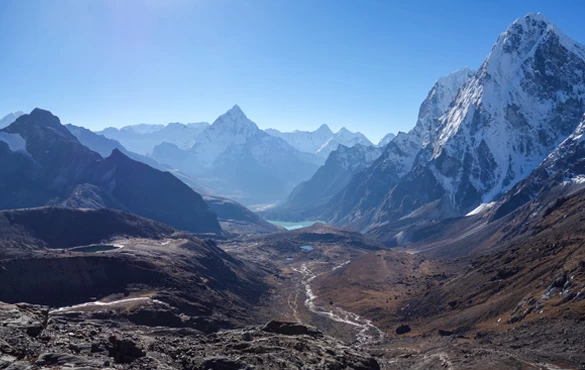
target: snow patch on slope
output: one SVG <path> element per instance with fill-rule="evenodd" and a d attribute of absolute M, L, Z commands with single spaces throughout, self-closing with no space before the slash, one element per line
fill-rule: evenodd
<path fill-rule="evenodd" d="M 19 134 L 13 134 L 4 132 L 0 132 L 0 142 L 6 143 L 11 151 L 16 152 L 21 152 L 29 154 L 26 149 L 26 142 L 24 138 Z"/>
<path fill-rule="evenodd" d="M 494 207 L 497 203 L 498 202 L 491 202 L 489 203 L 483 203 L 479 205 L 479 206 L 468 213 L 467 212 L 466 216 L 471 216 L 483 213 L 488 210 Z"/>

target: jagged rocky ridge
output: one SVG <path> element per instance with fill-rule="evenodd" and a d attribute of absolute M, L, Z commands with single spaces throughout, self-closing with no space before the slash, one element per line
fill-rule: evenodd
<path fill-rule="evenodd" d="M 356 174 L 351 180 L 348 185 L 329 202 L 320 213 L 319 218 L 339 224 L 349 225 L 359 229 L 364 229 L 371 223 L 380 205 L 381 201 L 392 189 L 397 182 L 412 170 L 416 157 L 422 149 L 423 143 L 430 141 L 431 134 L 438 124 L 438 120 L 447 110 L 451 101 L 465 82 L 473 75 L 474 71 L 468 68 L 464 68 L 438 80 L 433 87 L 420 107 L 417 123 L 413 129 L 407 133 L 399 132 L 396 136 L 384 149 L 380 156 L 373 164 L 363 171 Z"/>

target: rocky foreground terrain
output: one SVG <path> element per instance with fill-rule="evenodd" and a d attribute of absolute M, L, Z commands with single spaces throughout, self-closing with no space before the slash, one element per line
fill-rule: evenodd
<path fill-rule="evenodd" d="M 136 301 L 93 310 L 89 307 L 83 307 L 52 311 L 47 307 L 24 304 L 0 304 L 0 352 L 0 369 L 194 369 L 208 370 L 251 369 L 343 369 L 370 370 L 381 369 L 375 359 L 311 327 L 272 321 L 263 326 L 254 326 L 206 335 L 200 331 L 187 327 L 149 326 L 132 324 L 127 313 L 137 310 Z M 167 304 L 144 301 L 141 309 L 168 309 Z"/>
<path fill-rule="evenodd" d="M 0 328 L 0 369 L 275 369 L 380 369 L 379 364 L 368 352 L 325 334 L 311 326 L 269 320 L 281 316 L 273 296 L 280 287 L 287 286 L 288 280 L 281 276 L 279 264 L 265 265 L 237 258 L 221 249 L 212 240 L 202 240 L 153 221 L 124 212 L 109 210 L 81 210 L 47 207 L 0 212 L 0 302 Z M 336 245 L 349 242 L 354 234 L 327 228 L 315 232 L 281 233 L 265 238 L 279 242 L 302 236 Z M 273 250 L 283 260 L 287 259 L 285 250 Z M 363 251 L 376 246 L 363 239 Z M 69 225 L 70 233 L 58 226 Z"/>
<path fill-rule="evenodd" d="M 423 255 L 390 250 L 356 232 L 318 224 L 308 228 L 222 242 L 217 245 L 120 211 L 87 211 L 50 208 L 4 212 L 0 290 L 0 332 L 0 369 L 417 369 L 585 369 L 584 260 L 581 245 L 584 194 L 578 192 L 561 203 L 543 209 L 528 222 L 508 223 L 517 227 L 506 231 L 515 237 L 506 248 L 496 245 L 491 253 L 448 260 L 431 259 Z M 110 212 L 116 227 L 106 223 L 94 229 L 94 246 L 116 245 L 115 249 L 80 252 L 74 233 L 60 243 L 54 240 L 55 233 L 33 227 L 41 219 L 48 216 L 58 220 L 72 215 L 79 212 L 75 220 L 92 219 L 99 213 Z M 529 203 L 525 213 L 536 213 Z"/>

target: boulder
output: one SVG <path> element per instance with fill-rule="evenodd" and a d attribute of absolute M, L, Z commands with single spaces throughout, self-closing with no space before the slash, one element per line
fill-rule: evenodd
<path fill-rule="evenodd" d="M 108 350 L 110 357 L 113 357 L 116 363 L 130 363 L 139 358 L 143 357 L 147 354 L 132 341 L 128 339 L 118 339 L 115 335 L 109 338 L 110 345 Z"/>
<path fill-rule="evenodd" d="M 262 330 L 266 332 L 287 335 L 308 335 L 314 337 L 322 337 L 323 333 L 314 328 L 308 327 L 307 326 L 295 323 L 283 322 L 272 320 L 265 325 Z"/>
<path fill-rule="evenodd" d="M 400 335 L 405 334 L 411 331 L 411 328 L 407 325 L 401 325 L 397 327 L 395 331 L 396 333 L 396 334 Z"/>

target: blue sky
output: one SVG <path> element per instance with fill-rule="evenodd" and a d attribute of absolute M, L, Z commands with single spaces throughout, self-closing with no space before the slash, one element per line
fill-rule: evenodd
<path fill-rule="evenodd" d="M 70 122 L 93 129 L 139 123 L 153 123 L 211 121 L 235 104 L 239 104 L 249 117 L 262 128 L 274 127 L 283 130 L 314 129 L 324 122 L 335 130 L 345 126 L 351 130 L 359 130 L 375 141 L 388 132 L 407 131 L 414 125 L 419 105 L 437 78 L 465 66 L 477 68 L 489 52 L 498 35 L 513 21 L 529 12 L 540 11 L 575 40 L 585 44 L 585 1 L 498 1 L 284 0 L 37 0 L 1 0 L 0 5 L 0 115 L 17 110 L 29 111 L 36 106 L 49 109 L 66 123 Z"/>

